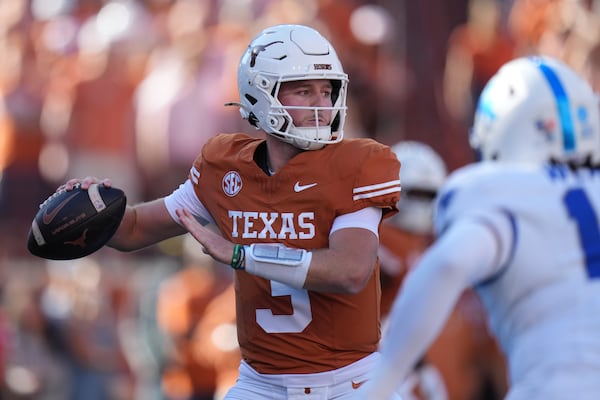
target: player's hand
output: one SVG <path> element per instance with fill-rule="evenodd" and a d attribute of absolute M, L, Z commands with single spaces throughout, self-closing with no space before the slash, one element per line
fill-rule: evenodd
<path fill-rule="evenodd" d="M 190 233 L 202 246 L 203 252 L 209 255 L 219 262 L 231 265 L 233 253 L 234 248 L 234 244 L 225 239 L 221 236 L 201 225 L 191 213 L 187 210 L 183 209 L 184 210 L 175 210 L 181 222 Z"/>
<path fill-rule="evenodd" d="M 88 176 L 84 178 L 76 178 L 68 180 L 67 182 L 57 188 L 56 192 L 69 191 L 78 186 L 82 186 L 80 187 L 87 190 L 92 184 L 102 184 L 106 187 L 112 187 L 112 182 L 109 178 L 101 179 L 90 176 Z"/>

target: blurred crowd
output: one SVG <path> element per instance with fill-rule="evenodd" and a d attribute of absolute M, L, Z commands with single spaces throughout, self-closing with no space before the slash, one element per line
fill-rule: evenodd
<path fill-rule="evenodd" d="M 565 60 L 600 90 L 600 1 L 594 0 L 155 0 L 0 0 L 0 399 L 114 400 L 161 399 L 217 399 L 236 377 L 238 358 L 230 270 L 208 259 L 187 236 L 130 255 L 107 249 L 84 259 L 53 263 L 29 256 L 25 245 L 30 223 L 40 203 L 68 178 L 90 175 L 112 178 L 114 185 L 126 189 L 130 203 L 165 195 L 183 181 L 202 144 L 215 133 L 240 131 L 256 134 L 235 108 L 223 104 L 237 99 L 237 63 L 248 41 L 265 26 L 281 23 L 307 24 L 320 30 L 335 46 L 350 79 L 346 136 L 371 137 L 389 145 L 405 140 L 423 141 L 439 152 L 451 170 L 474 160 L 468 145 L 468 133 L 476 100 L 482 87 L 503 62 L 523 54 L 548 54 Z"/>

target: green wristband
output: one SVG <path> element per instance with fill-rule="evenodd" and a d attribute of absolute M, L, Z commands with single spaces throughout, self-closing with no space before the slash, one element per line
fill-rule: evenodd
<path fill-rule="evenodd" d="M 229 265 L 234 269 L 243 269 L 244 253 L 245 253 L 242 245 L 236 244 L 235 243 L 234 247 L 231 264 Z"/>

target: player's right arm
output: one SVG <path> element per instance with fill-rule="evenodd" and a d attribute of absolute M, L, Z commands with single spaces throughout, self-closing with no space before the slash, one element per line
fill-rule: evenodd
<path fill-rule="evenodd" d="M 119 227 L 107 245 L 121 251 L 132 251 L 140 249 L 159 242 L 166 239 L 186 233 L 186 230 L 173 220 L 166 207 L 163 198 L 135 205 L 127 205 L 123 218 Z M 110 179 L 100 179 L 93 177 L 87 177 L 83 179 L 72 179 L 68 181 L 57 190 L 71 190 L 79 183 L 83 189 L 88 189 L 90 185 L 95 183 L 103 184 L 108 187 L 113 186 Z"/>
<path fill-rule="evenodd" d="M 118 229 L 107 245 L 121 251 L 132 251 L 146 247 L 172 237 L 186 233 L 186 230 L 174 221 L 166 209 L 163 197 L 155 200 L 133 206 L 127 206 L 123 219 Z"/>

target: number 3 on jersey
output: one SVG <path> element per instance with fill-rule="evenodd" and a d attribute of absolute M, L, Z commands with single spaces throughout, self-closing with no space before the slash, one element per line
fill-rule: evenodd
<path fill-rule="evenodd" d="M 570 189 L 563 198 L 570 217 L 574 220 L 577 225 L 579 238 L 584 254 L 587 273 L 591 279 L 596 279 L 600 278 L 600 230 L 597 216 L 587 195 L 583 189 Z"/>
<path fill-rule="evenodd" d="M 309 296 L 307 291 L 302 289 L 296 289 L 275 281 L 270 281 L 271 287 L 271 294 L 273 297 L 284 296 L 290 296 L 293 311 L 290 315 L 276 315 L 269 309 L 260 309 L 256 310 L 256 319 L 258 324 L 268 333 L 298 333 L 303 331 L 312 320 L 312 315 Z"/>

